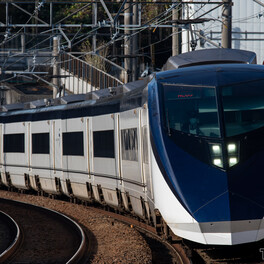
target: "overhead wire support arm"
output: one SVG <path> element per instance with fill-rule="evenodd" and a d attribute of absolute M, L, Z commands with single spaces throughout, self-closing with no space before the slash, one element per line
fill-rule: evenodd
<path fill-rule="evenodd" d="M 264 3 L 258 0 L 252 0 L 257 3 L 263 7 L 264 7 Z"/>
<path fill-rule="evenodd" d="M 219 3 L 219 5 L 209 10 L 198 17 L 195 19 L 198 19 L 202 17 L 216 9 L 224 5 L 224 3 Z"/>
<path fill-rule="evenodd" d="M 105 0 L 100 0 L 100 1 L 108 16 L 112 24 L 114 23 L 114 22 L 113 18 L 106 5 L 104 1 Z"/>
<path fill-rule="evenodd" d="M 127 1 L 128 0 L 124 0 L 115 17 L 114 18 L 114 26 L 115 28 L 116 24 L 122 10 L 123 12 L 124 8 L 124 7 Z"/>
<path fill-rule="evenodd" d="M 68 48 L 70 49 L 72 47 L 72 43 L 71 42 L 67 36 L 61 28 L 60 25 L 58 28 L 60 32 L 65 39 L 68 43 Z"/>
<path fill-rule="evenodd" d="M 211 40 L 200 34 L 200 31 L 193 31 L 194 34 L 198 36 L 198 37 L 203 39 L 212 45 L 218 48 L 223 48 L 223 47 L 218 45 L 218 44 Z"/>

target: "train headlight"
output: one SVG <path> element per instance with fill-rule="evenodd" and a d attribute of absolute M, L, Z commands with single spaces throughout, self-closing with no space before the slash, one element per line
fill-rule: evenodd
<path fill-rule="evenodd" d="M 227 144 L 228 160 L 229 167 L 231 167 L 235 165 L 239 162 L 239 143 L 231 143 Z"/>
<path fill-rule="evenodd" d="M 222 149 L 222 145 L 220 144 L 214 143 L 216 144 L 210 144 L 210 149 L 212 160 L 213 165 L 215 165 L 215 166 L 223 168 L 223 164 Z"/>
<path fill-rule="evenodd" d="M 220 155 L 222 153 L 221 146 L 219 145 L 212 145 L 212 150 L 213 154 L 218 155 Z"/>
<path fill-rule="evenodd" d="M 238 163 L 238 158 L 236 157 L 230 157 L 229 160 L 229 165 L 230 167 L 233 166 Z"/>
<path fill-rule="evenodd" d="M 222 159 L 218 158 L 217 159 L 213 159 L 213 164 L 219 167 L 223 167 L 223 164 Z"/>
<path fill-rule="evenodd" d="M 228 149 L 228 153 L 232 154 L 230 153 L 236 153 L 237 152 L 237 148 L 236 144 L 228 144 L 227 149 Z"/>

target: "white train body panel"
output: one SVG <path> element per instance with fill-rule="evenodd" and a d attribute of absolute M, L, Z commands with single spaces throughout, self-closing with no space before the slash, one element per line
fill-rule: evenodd
<path fill-rule="evenodd" d="M 24 122 L 22 123 L 13 123 L 4 125 L 3 133 L 4 131 L 4 137 L 10 137 L 9 139 L 10 141 L 19 139 L 24 138 L 24 143 L 23 141 L 22 145 L 17 146 L 19 152 L 15 153 L 12 153 L 12 149 L 8 149 L 8 144 L 4 145 L 4 151 L 7 151 L 3 155 L 3 159 L 5 165 L 3 169 L 9 173 L 4 176 L 9 176 L 13 186 L 17 188 L 27 189 L 28 188 L 25 183 L 25 179 L 24 174 L 28 174 L 30 171 L 31 165 L 30 142 L 30 137 L 28 136 L 30 132 L 30 122 Z M 13 134 L 13 131 L 17 131 L 13 138 L 10 134 Z"/>
<path fill-rule="evenodd" d="M 62 127 L 62 138 L 66 137 L 66 140 L 69 142 L 64 143 L 71 147 L 69 148 L 67 153 L 62 147 L 62 165 L 63 175 L 61 179 L 62 189 L 63 193 L 67 195 L 68 194 L 68 190 L 66 186 L 66 180 L 70 180 L 72 187 L 73 194 L 77 197 L 82 198 L 87 197 L 83 191 L 86 190 L 86 182 L 88 178 L 88 173 L 87 164 L 88 166 L 87 157 L 87 141 L 86 118 L 73 118 L 71 119 L 65 119 L 61 121 Z M 74 138 L 80 135 L 83 140 L 82 145 L 82 149 L 78 149 L 83 153 L 75 153 L 74 155 L 70 155 L 70 151 L 75 145 L 74 141 L 71 142 L 71 139 L 74 140 Z M 72 134 L 73 138 L 69 138 Z M 68 135 L 68 139 L 66 136 Z"/>
<path fill-rule="evenodd" d="M 47 191 L 52 190 L 54 189 L 52 188 L 46 187 L 46 183 L 50 182 L 51 184 L 51 173 L 50 169 L 52 165 L 52 158 L 49 153 L 44 154 L 36 153 L 32 153 L 31 162 L 32 169 L 29 174 L 31 187 L 36 190 L 38 190 L 38 187 L 36 183 L 35 176 L 36 175 L 40 176 L 41 181 L 43 186 Z M 50 121 L 39 121 L 37 122 L 31 122 L 31 134 L 40 134 L 45 133 L 49 135 L 51 135 L 51 128 Z M 51 145 L 52 147 L 52 141 L 51 143 L 52 138 L 53 137 L 49 136 L 49 149 Z"/>

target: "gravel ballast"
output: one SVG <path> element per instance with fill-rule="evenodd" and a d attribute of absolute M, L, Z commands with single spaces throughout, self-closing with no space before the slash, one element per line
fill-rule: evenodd
<path fill-rule="evenodd" d="M 55 200 L 45 197 L 0 190 L 0 197 L 3 198 L 25 202 L 58 211 L 68 216 L 78 222 L 84 229 L 84 230 L 89 237 L 91 252 L 89 260 L 87 263 L 120 263 L 124 264 L 129 263 L 138 263 L 142 264 L 147 263 L 152 263 L 151 251 L 147 243 L 138 231 L 122 223 L 115 221 L 111 218 L 95 211 L 92 207 L 87 207 L 59 200 Z"/>

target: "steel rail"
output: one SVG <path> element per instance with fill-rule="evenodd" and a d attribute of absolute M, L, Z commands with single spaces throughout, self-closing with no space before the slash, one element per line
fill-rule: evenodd
<path fill-rule="evenodd" d="M 11 224 L 11 228 L 14 229 L 16 234 L 14 239 L 12 243 L 1 253 L 0 254 L 0 263 L 4 263 L 7 259 L 15 253 L 18 247 L 21 242 L 22 238 L 22 234 L 18 225 L 14 219 L 3 211 L 0 211 L 0 214 L 6 218 L 9 223 L 10 226 Z"/>

